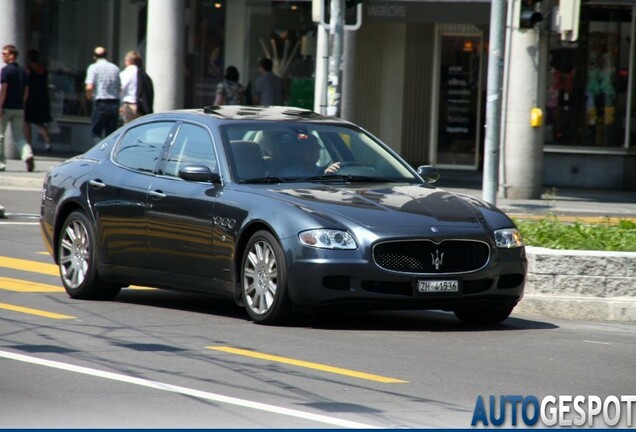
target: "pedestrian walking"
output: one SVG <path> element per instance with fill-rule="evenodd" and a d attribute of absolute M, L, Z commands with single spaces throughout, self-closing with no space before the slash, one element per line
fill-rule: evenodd
<path fill-rule="evenodd" d="M 125 69 L 120 72 L 122 105 L 120 110 L 124 124 L 127 123 L 139 117 L 137 100 L 138 84 L 138 68 L 141 63 L 141 57 L 139 53 L 135 51 L 129 51 L 126 55 L 124 60 L 125 64 Z"/>
<path fill-rule="evenodd" d="M 153 82 L 149 75 L 145 71 L 141 57 L 139 57 L 137 67 L 137 91 L 136 95 L 137 99 L 137 112 L 139 116 L 154 113 L 154 87 Z"/>
<path fill-rule="evenodd" d="M 24 133 L 24 102 L 28 95 L 28 78 L 26 70 L 17 63 L 18 51 L 14 45 L 5 45 L 2 50 L 2 56 L 6 66 L 0 71 L 0 120 L 0 171 L 4 171 L 6 167 L 5 142 L 6 131 L 10 125 L 17 151 L 22 159 L 26 164 L 26 168 L 28 172 L 34 171 L 35 163 L 32 148 L 26 140 Z"/>
<path fill-rule="evenodd" d="M 214 105 L 220 106 L 221 105 L 245 105 L 245 89 L 239 82 L 239 70 L 234 66 L 229 66 L 226 71 L 224 80 L 217 85 Z"/>
<path fill-rule="evenodd" d="M 283 83 L 281 78 L 277 76 L 272 72 L 273 66 L 273 61 L 267 57 L 260 60 L 260 65 L 259 70 L 260 76 L 255 80 L 252 92 L 252 97 L 254 105 L 262 105 L 266 106 L 279 105 L 283 105 Z"/>
<path fill-rule="evenodd" d="M 28 79 L 28 96 L 25 103 L 25 134 L 27 142 L 32 142 L 31 124 L 35 126 L 38 132 L 43 138 L 46 152 L 50 152 L 52 148 L 47 126 L 52 120 L 50 112 L 50 101 L 48 83 L 48 71 L 40 62 L 39 51 L 32 49 L 27 52 L 28 63 L 27 67 Z"/>
<path fill-rule="evenodd" d="M 118 67 L 107 60 L 107 50 L 101 46 L 95 48 L 94 53 L 95 62 L 90 65 L 87 69 L 85 84 L 86 94 L 87 99 L 93 101 L 91 121 L 91 134 L 96 141 L 112 133 L 117 129 L 119 120 L 119 102 L 121 87 L 120 72 Z"/>

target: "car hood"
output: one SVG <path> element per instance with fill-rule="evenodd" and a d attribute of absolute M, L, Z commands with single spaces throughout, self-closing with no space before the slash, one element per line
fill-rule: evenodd
<path fill-rule="evenodd" d="M 443 226 L 449 224 L 456 226 L 475 227 L 480 225 L 481 214 L 477 205 L 479 201 L 439 189 L 423 185 L 367 185 L 363 186 L 353 185 L 329 185 L 321 184 L 311 185 L 303 184 L 303 187 L 291 188 L 286 185 L 270 189 L 269 193 L 311 211 L 319 211 L 330 215 L 349 219 L 369 228 L 392 226 Z"/>

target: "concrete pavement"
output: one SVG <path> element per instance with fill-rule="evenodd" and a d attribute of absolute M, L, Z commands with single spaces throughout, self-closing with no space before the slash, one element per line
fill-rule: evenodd
<path fill-rule="evenodd" d="M 636 322 L 636 252 L 558 251 L 527 246 L 529 264 L 525 298 L 516 309 L 515 313 L 528 316 L 604 321 Z M 521 218 L 541 218 L 547 215 L 558 215 L 561 220 L 592 222 L 604 221 L 608 218 L 636 220 L 636 191 L 618 191 L 575 189 L 547 189 L 540 199 L 518 200 L 498 198 L 496 205 L 511 216 Z M 49 168 L 60 163 L 71 155 L 36 155 L 35 170 L 27 173 L 25 163 L 19 160 L 8 160 L 6 171 L 0 173 L 0 217 L 4 217 L 1 190 L 8 189 L 40 191 L 44 177 Z M 436 185 L 444 189 L 478 198 L 482 197 L 480 174 L 451 171 L 442 171 L 440 180 Z"/>

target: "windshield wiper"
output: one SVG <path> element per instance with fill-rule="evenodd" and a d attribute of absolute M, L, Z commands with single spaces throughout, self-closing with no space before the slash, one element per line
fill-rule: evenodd
<path fill-rule="evenodd" d="M 243 179 L 238 182 L 240 183 L 266 184 L 284 183 L 290 180 L 285 178 L 276 176 L 269 176 L 265 177 L 255 177 Z"/>

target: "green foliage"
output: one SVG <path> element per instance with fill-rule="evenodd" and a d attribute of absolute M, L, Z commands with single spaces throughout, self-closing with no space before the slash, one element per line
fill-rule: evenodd
<path fill-rule="evenodd" d="M 636 223 L 631 220 L 621 220 L 617 223 L 610 223 L 610 219 L 600 223 L 583 223 L 579 222 L 567 223 L 559 220 L 558 216 L 550 215 L 536 221 L 524 220 L 514 220 L 523 236 L 526 245 L 556 249 L 584 250 L 619 251 L 636 251 Z"/>

